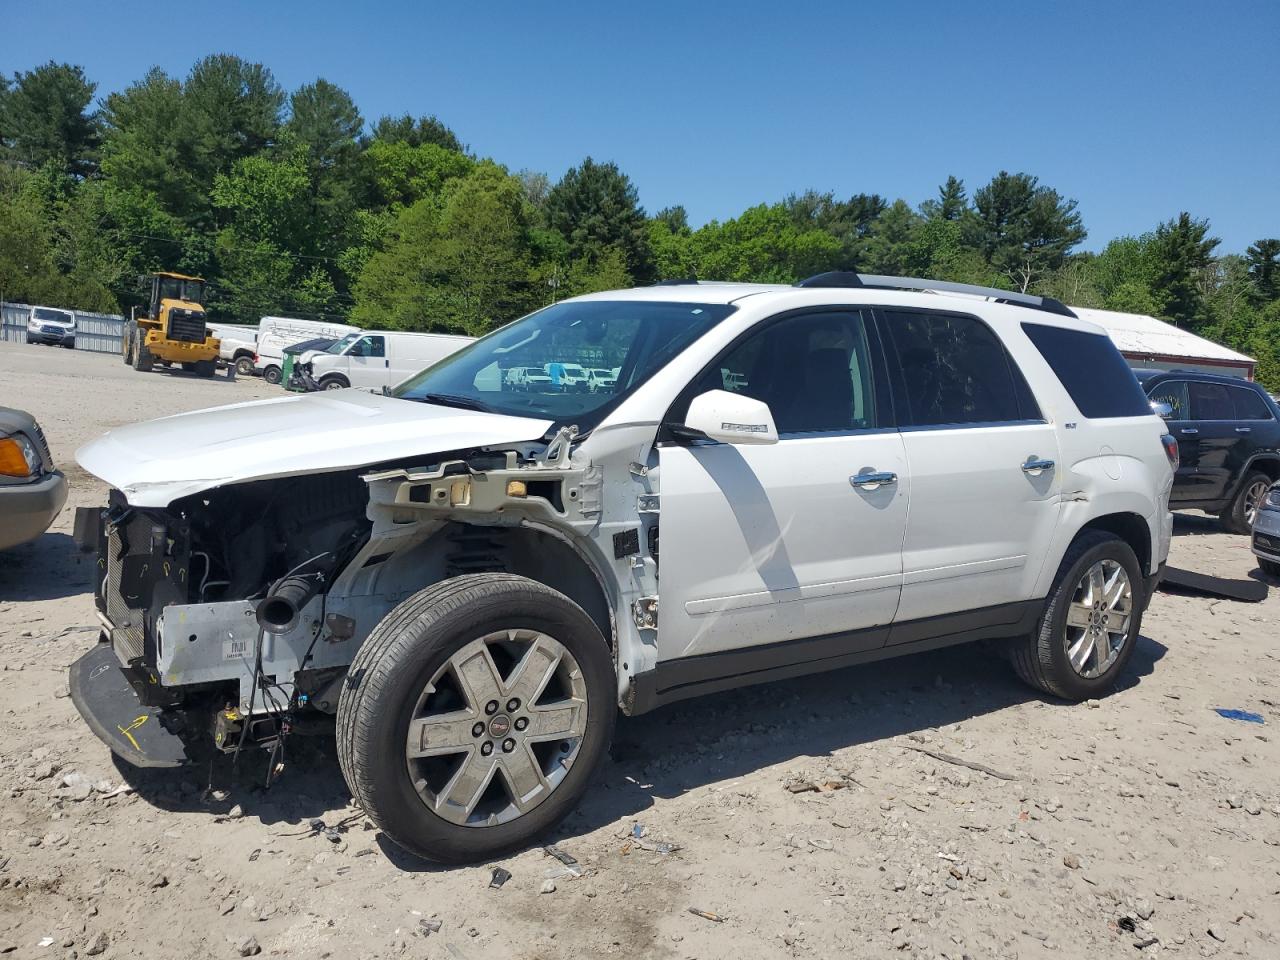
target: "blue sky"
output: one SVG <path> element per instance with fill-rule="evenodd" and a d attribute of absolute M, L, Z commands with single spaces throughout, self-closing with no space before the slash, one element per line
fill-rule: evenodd
<path fill-rule="evenodd" d="M 1270 2 L 1035 2 L 760 3 L 704 4 L 471 3 L 229 2 L 171 5 L 0 0 L 6 42 L 0 50 L 0 69 L 9 74 L 51 59 L 82 64 L 103 95 L 137 80 L 153 64 L 182 77 L 203 53 L 230 52 L 267 64 L 287 90 L 321 75 L 350 91 L 367 120 L 386 113 L 436 113 L 478 154 L 557 177 L 586 155 L 616 161 L 633 179 L 648 211 L 682 202 L 696 225 L 805 188 L 926 200 L 949 173 L 962 177 L 971 191 L 1002 169 L 1029 172 L 1080 203 L 1093 250 L 1120 234 L 1141 232 L 1185 209 L 1210 221 L 1225 250 L 1238 251 L 1262 236 L 1280 236 L 1280 4 Z"/>

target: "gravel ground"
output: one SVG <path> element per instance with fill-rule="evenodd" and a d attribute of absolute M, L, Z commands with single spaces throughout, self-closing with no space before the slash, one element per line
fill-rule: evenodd
<path fill-rule="evenodd" d="M 284 778 L 263 792 L 261 760 L 245 761 L 236 780 L 227 766 L 143 773 L 115 763 L 66 698 L 66 667 L 95 642 L 89 561 L 76 555 L 69 535 L 75 506 L 102 503 L 107 490 L 72 463 L 74 448 L 112 426 L 182 410 L 279 394 L 260 380 L 226 381 L 132 371 L 115 358 L 0 342 L 0 401 L 36 413 L 72 486 L 69 505 L 43 539 L 0 557 L 0 950 L 16 957 L 216 958 L 268 954 L 314 958 L 791 957 L 1275 957 L 1280 956 L 1280 801 L 1277 663 L 1279 595 L 1253 605 L 1161 593 L 1154 600 L 1123 688 L 1100 702 L 1071 706 L 1044 699 L 1018 684 L 1003 661 L 977 648 L 962 648 L 720 695 L 621 722 L 613 755 L 586 801 L 552 839 L 580 864 L 577 878 L 538 848 L 501 862 L 513 876 L 498 890 L 489 887 L 493 866 L 437 869 L 401 855 L 352 807 L 327 738 L 293 741 Z M 1244 539 L 1223 535 L 1204 517 L 1179 518 L 1172 560 L 1183 568 L 1243 578 L 1255 569 Z M 1264 726 L 1223 719 L 1216 707 L 1239 707 L 1264 715 Z"/>

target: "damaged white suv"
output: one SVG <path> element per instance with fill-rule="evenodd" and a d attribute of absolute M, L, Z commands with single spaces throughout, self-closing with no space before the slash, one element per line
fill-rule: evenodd
<path fill-rule="evenodd" d="M 980 639 L 1002 640 L 1019 674 L 1045 692 L 1072 700 L 1099 695 L 1124 671 L 1169 547 L 1173 443 L 1109 338 L 1054 300 L 922 280 L 827 273 L 793 287 L 689 282 L 586 296 L 548 307 L 498 330 L 381 396 L 350 389 L 246 403 L 120 428 L 78 451 L 79 464 L 114 487 L 107 507 L 77 516 L 77 538 L 98 553 L 101 643 L 72 668 L 71 691 L 84 718 L 118 755 L 137 765 L 177 765 L 202 741 L 224 751 L 280 746 L 292 730 L 334 714 L 342 771 L 355 797 L 379 827 L 405 848 L 436 861 L 477 861 L 527 843 L 574 808 L 607 750 L 618 709 L 634 714 L 689 696 Z M 552 382 L 513 389 L 506 371 L 569 363 L 619 371 L 614 382 L 578 392 Z"/>

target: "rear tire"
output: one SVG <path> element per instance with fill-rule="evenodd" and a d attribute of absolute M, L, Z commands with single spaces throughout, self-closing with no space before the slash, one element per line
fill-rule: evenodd
<path fill-rule="evenodd" d="M 281 382 L 282 372 L 280 368 L 275 366 L 269 366 L 263 369 L 262 378 L 269 384 L 277 385 Z"/>
<path fill-rule="evenodd" d="M 1273 481 L 1270 476 L 1260 471 L 1250 471 L 1246 475 L 1236 496 L 1231 505 L 1219 515 L 1222 525 L 1228 532 L 1236 534 L 1250 534 L 1252 527 L 1253 517 L 1258 505 L 1262 503 Z"/>
<path fill-rule="evenodd" d="M 122 327 L 121 346 L 122 360 L 127 365 L 132 366 L 132 341 L 134 326 L 133 322 L 128 322 Z"/>
<path fill-rule="evenodd" d="M 590 617 L 569 598 L 535 581 L 505 573 L 458 576 L 426 588 L 395 607 L 377 626 L 357 652 L 341 692 L 336 727 L 340 766 L 353 795 L 376 825 L 398 845 L 419 856 L 447 864 L 484 861 L 528 845 L 574 809 L 608 750 L 616 718 L 616 675 L 609 646 Z M 521 677 L 543 679 L 529 682 L 524 703 L 519 700 Z M 531 786 L 516 802 L 516 782 Z M 435 747 L 425 749 L 430 734 Z"/>
<path fill-rule="evenodd" d="M 1138 639 L 1145 602 L 1143 574 L 1133 548 L 1112 533 L 1090 530 L 1079 535 L 1064 555 L 1035 633 L 1013 644 L 1011 657 L 1014 668 L 1023 681 L 1044 692 L 1073 702 L 1094 698 L 1110 690 L 1128 664 Z M 1123 590 L 1115 607 L 1107 605 L 1112 588 Z M 1103 577 L 1101 596 L 1096 589 L 1098 572 Z"/>
<path fill-rule="evenodd" d="M 203 360 L 192 363 L 192 368 L 197 376 L 207 378 L 213 376 L 216 370 L 216 365 L 215 361 L 209 360 Z"/>

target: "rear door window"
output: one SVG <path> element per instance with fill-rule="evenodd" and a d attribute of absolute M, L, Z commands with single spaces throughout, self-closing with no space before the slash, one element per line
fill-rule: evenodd
<path fill-rule="evenodd" d="M 1106 335 L 1035 323 L 1023 323 L 1022 328 L 1056 375 L 1083 416 L 1090 419 L 1145 416 L 1150 416 L 1152 412 L 1147 398 L 1133 373 L 1111 339 Z"/>
<path fill-rule="evenodd" d="M 890 310 L 885 313 L 888 338 L 900 369 L 906 409 L 899 413 L 900 427 L 917 427 L 1012 422 L 1042 418 L 1026 381 L 995 333 L 979 319 L 968 315 L 924 313 Z"/>
<path fill-rule="evenodd" d="M 1243 387 L 1228 387 L 1233 402 L 1236 418 L 1242 420 L 1258 421 L 1273 419 L 1273 415 L 1265 401 L 1253 390 Z"/>
<path fill-rule="evenodd" d="M 1192 419 L 1206 421 L 1221 421 L 1235 419 L 1235 408 L 1227 387 L 1217 383 L 1191 381 L 1189 385 L 1190 403 Z"/>

